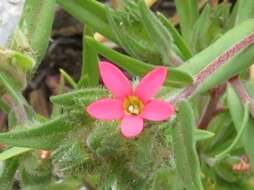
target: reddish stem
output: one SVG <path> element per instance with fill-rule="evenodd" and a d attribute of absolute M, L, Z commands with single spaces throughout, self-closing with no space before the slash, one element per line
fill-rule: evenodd
<path fill-rule="evenodd" d="M 211 98 L 205 112 L 204 113 L 199 123 L 198 128 L 203 129 L 207 129 L 208 126 L 213 117 L 219 113 L 225 110 L 218 106 L 218 105 L 220 98 L 224 93 L 227 85 L 223 84 L 212 90 L 210 94 L 211 96 Z"/>
<path fill-rule="evenodd" d="M 250 105 L 250 112 L 253 118 L 254 116 L 254 102 L 252 98 L 251 98 L 243 85 L 238 76 L 236 76 L 229 80 L 229 81 L 232 85 L 235 90 L 239 96 L 243 104 L 247 104 L 246 103 Z"/>

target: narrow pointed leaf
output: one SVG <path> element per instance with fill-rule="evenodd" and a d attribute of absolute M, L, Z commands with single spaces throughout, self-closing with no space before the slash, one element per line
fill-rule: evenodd
<path fill-rule="evenodd" d="M 194 120 L 193 111 L 190 106 L 189 102 L 181 102 L 179 106 L 179 111 L 177 115 L 176 125 L 173 128 L 173 148 L 176 164 L 177 172 L 184 185 L 186 189 L 191 190 L 201 190 L 203 189 L 200 176 L 200 167 L 197 154 L 195 145 L 194 132 Z"/>
<path fill-rule="evenodd" d="M 244 21 L 254 17 L 254 1 L 252 0 L 239 0 L 238 3 L 236 19 L 235 21 L 237 25 L 238 24 Z"/>
<path fill-rule="evenodd" d="M 57 3 L 61 6 L 68 12 L 77 19 L 83 23 L 87 24 L 87 25 L 103 35 L 111 39 L 115 39 L 111 29 L 110 28 L 108 23 L 107 16 L 106 7 L 102 4 L 92 0 L 71 0 L 73 1 L 67 0 L 57 0 Z"/>
<path fill-rule="evenodd" d="M 192 53 L 188 45 L 181 35 L 173 25 L 168 18 L 166 18 L 163 14 L 159 13 L 158 12 L 158 16 L 160 20 L 162 23 L 171 34 L 174 41 L 174 42 L 180 51 L 184 58 L 184 60 L 186 60 L 192 57 Z"/>
<path fill-rule="evenodd" d="M 193 27 L 195 23 L 198 16 L 198 1 L 196 0 L 175 0 L 176 7 L 178 16 L 179 16 L 180 20 L 181 33 L 187 42 L 191 43 L 191 38 L 193 30 Z"/>
<path fill-rule="evenodd" d="M 2 85 L 2 89 L 3 87 L 9 95 L 14 99 L 16 103 L 20 103 L 24 102 L 24 100 L 20 92 L 16 90 L 17 89 L 13 86 L 15 86 L 9 79 L 9 77 L 4 74 L 0 72 L 0 84 Z"/>
<path fill-rule="evenodd" d="M 87 39 L 91 45 L 95 46 L 94 47 L 98 52 L 98 53 L 102 55 L 116 64 L 127 71 L 131 74 L 140 76 L 144 76 L 147 72 L 156 67 L 154 65 L 148 64 L 136 59 L 120 53 L 116 51 L 106 47 L 100 44 L 100 43 L 89 37 L 87 37 Z M 169 68 L 169 74 L 166 82 L 167 82 L 168 85 L 181 86 L 185 85 L 191 82 L 193 80 L 192 79 L 190 75 L 186 75 L 186 72 L 182 72 L 177 69 L 173 68 Z"/>
<path fill-rule="evenodd" d="M 240 132 L 241 123 L 243 116 L 243 106 L 240 99 L 232 87 L 232 86 L 229 85 L 227 89 L 227 101 L 230 113 L 233 120 L 234 125 L 237 131 Z M 242 137 L 242 141 L 244 145 L 244 150 L 245 148 L 246 153 L 249 157 L 252 168 L 252 172 L 254 169 L 254 151 L 253 147 L 254 141 L 253 134 L 254 136 L 254 130 L 253 126 L 254 124 L 253 117 L 251 120 L 250 118 L 247 124 L 246 129 Z"/>
<path fill-rule="evenodd" d="M 31 150 L 30 148 L 14 147 L 7 149 L 0 153 L 0 161 L 3 161 L 14 157 L 27 152 Z"/>
<path fill-rule="evenodd" d="M 243 114 L 243 107 L 241 102 L 237 94 L 234 90 L 231 85 L 228 85 L 227 88 L 227 101 L 230 113 L 232 117 L 233 122 L 235 125 L 237 131 L 241 130 L 240 129 L 241 122 Z M 239 114 L 240 113 L 242 114 Z"/>
<path fill-rule="evenodd" d="M 66 72 L 62 69 L 60 69 L 60 72 L 63 76 L 67 83 L 68 82 L 72 87 L 73 88 L 75 88 L 73 89 L 77 88 L 77 84 L 71 76 Z"/>
<path fill-rule="evenodd" d="M 6 161 L 2 161 L 1 160 L 0 165 L 2 172 L 0 174 L 0 190 L 11 190 L 12 188 L 13 183 L 15 175 L 16 172 L 19 165 L 18 159 L 14 158 Z"/>
<path fill-rule="evenodd" d="M 215 134 L 206 130 L 196 129 L 194 131 L 194 137 L 195 141 L 199 142 L 198 141 L 206 140 L 213 137 Z"/>
<path fill-rule="evenodd" d="M 246 104 L 245 103 L 244 108 L 243 119 L 242 119 L 240 128 L 237 134 L 237 135 L 231 144 L 224 150 L 220 153 L 216 155 L 215 156 L 215 160 L 218 161 L 222 160 L 223 159 L 232 151 L 239 142 L 242 137 L 242 136 L 245 132 L 245 130 L 248 125 L 249 116 L 248 105 Z"/>
<path fill-rule="evenodd" d="M 31 0 L 27 0 L 24 9 L 22 18 L 20 24 L 20 28 L 21 30 L 24 34 L 30 45 L 33 50 L 34 51 L 29 53 L 33 53 L 34 58 L 37 60 L 37 65 L 41 60 L 46 52 L 48 45 L 54 18 L 55 10 L 55 0 L 39 0 L 35 1 Z M 18 41 L 17 47 L 14 46 L 13 48 L 19 48 L 20 42 Z M 20 47 L 23 48 L 25 47 Z"/>
<path fill-rule="evenodd" d="M 171 45 L 172 45 L 170 33 L 168 33 L 168 32 L 164 26 L 156 16 L 148 9 L 143 1 L 142 0 L 139 4 L 139 10 L 141 14 L 142 20 L 142 22 L 150 38 L 154 43 L 156 47 L 156 48 L 161 54 L 163 63 L 169 65 L 169 64 L 172 65 L 171 59 L 172 59 Z"/>
<path fill-rule="evenodd" d="M 209 5 L 207 5 L 204 9 L 199 17 L 196 22 L 193 28 L 192 39 L 192 48 L 194 52 L 198 52 L 203 49 L 207 47 L 209 45 L 208 43 L 209 37 L 209 33 L 210 19 L 211 9 Z"/>
<path fill-rule="evenodd" d="M 75 100 L 79 98 L 87 98 L 85 97 L 97 99 L 99 97 L 104 97 L 108 96 L 108 92 L 105 89 L 101 88 L 86 88 L 88 89 L 75 90 L 70 92 L 55 96 L 53 96 L 50 98 L 51 102 L 57 104 L 65 106 L 71 106 L 76 103 Z"/>
<path fill-rule="evenodd" d="M 69 131 L 73 130 L 73 126 L 70 125 L 65 122 L 63 118 L 58 118 L 53 120 L 52 120 L 39 125 L 40 126 L 36 126 L 29 128 L 25 129 L 21 129 L 17 131 L 12 131 L 4 133 L 0 133 L 0 143 L 2 144 L 6 144 L 19 147 L 23 147 L 39 149 L 53 149 L 59 146 L 66 136 Z"/>
<path fill-rule="evenodd" d="M 133 57 L 155 65 L 163 64 L 162 60 L 162 56 L 160 52 L 156 47 L 156 41 L 153 40 L 145 29 L 142 23 L 143 18 L 141 16 L 138 9 L 138 5 L 135 3 L 131 4 L 131 3 L 124 6 L 124 10 L 120 11 L 115 11 L 108 9 L 107 13 L 108 19 L 110 26 L 108 27 L 112 28 L 113 34 L 116 39 L 115 42 L 124 49 L 127 53 Z M 168 59 L 167 61 L 166 63 L 168 63 Z"/>
<path fill-rule="evenodd" d="M 30 71 L 31 71 L 34 65 L 34 60 L 30 57 L 26 55 L 16 51 L 8 49 L 1 49 L 0 47 L 0 74 L 5 76 L 8 80 L 8 84 L 9 82 L 13 88 L 17 90 L 22 90 L 25 88 L 26 84 L 26 74 Z M 1 86 L 1 81 L 0 84 Z"/>
<path fill-rule="evenodd" d="M 98 63 L 99 59 L 98 58 L 97 53 L 93 46 L 89 45 L 89 43 L 87 43 L 86 37 L 86 33 L 89 33 L 90 28 L 86 28 L 83 32 L 83 41 L 82 60 L 83 58 L 82 64 L 82 68 L 81 77 L 79 82 L 79 86 L 97 86 L 99 83 L 99 78 Z"/>

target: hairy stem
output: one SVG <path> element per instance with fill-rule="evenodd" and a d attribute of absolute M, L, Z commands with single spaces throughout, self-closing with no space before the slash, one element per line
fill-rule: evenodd
<path fill-rule="evenodd" d="M 176 96 L 171 101 L 176 104 L 178 102 L 182 100 L 187 99 L 193 96 L 199 89 L 206 80 L 219 69 L 233 57 L 249 46 L 254 43 L 254 32 L 244 38 L 240 41 L 233 45 L 232 47 L 225 51 L 213 61 L 204 68 L 197 73 L 194 77 L 193 83 L 185 88 Z"/>

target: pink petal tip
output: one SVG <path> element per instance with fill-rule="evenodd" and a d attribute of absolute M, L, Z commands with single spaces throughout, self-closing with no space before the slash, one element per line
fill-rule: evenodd
<path fill-rule="evenodd" d="M 143 119 L 141 117 L 135 116 L 131 116 L 125 115 L 127 116 L 124 116 L 123 120 L 122 120 L 120 128 L 121 128 L 121 133 L 122 133 L 124 137 L 129 138 L 134 138 L 136 137 L 142 132 L 143 128 Z"/>
<path fill-rule="evenodd" d="M 168 102 L 163 101 L 159 100 L 150 100 L 145 106 L 142 114 L 143 118 L 148 119 L 146 120 L 157 121 L 161 121 L 169 119 L 173 114 L 174 116 L 175 111 L 174 110 L 174 106 Z"/>
<path fill-rule="evenodd" d="M 157 67 L 148 73 L 140 82 L 137 87 L 135 91 L 135 94 L 141 98 L 144 102 L 146 102 L 157 93 L 162 86 L 167 76 L 167 68 L 165 67 Z"/>
<path fill-rule="evenodd" d="M 122 73 L 122 71 L 112 64 L 106 61 L 101 61 L 99 65 L 100 74 L 105 85 L 112 93 L 114 97 L 119 98 L 121 98 L 128 95 L 132 93 L 132 87 L 130 82 L 126 76 Z"/>
<path fill-rule="evenodd" d="M 93 117 L 97 119 L 108 120 L 110 120 L 119 119 L 123 117 L 123 112 L 122 103 L 120 100 L 110 99 L 101 99 L 90 104 L 86 109 L 89 114 Z"/>

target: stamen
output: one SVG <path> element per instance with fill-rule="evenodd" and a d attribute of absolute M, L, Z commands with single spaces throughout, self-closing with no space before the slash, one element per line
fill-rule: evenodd
<path fill-rule="evenodd" d="M 134 96 L 128 96 L 124 101 L 123 106 L 126 114 L 135 115 L 139 115 L 142 111 L 144 106 L 143 103 L 138 97 Z"/>
<path fill-rule="evenodd" d="M 134 104 L 132 106 L 132 104 L 128 107 L 128 111 L 131 113 L 138 115 L 140 112 L 140 110 L 138 106 Z"/>

